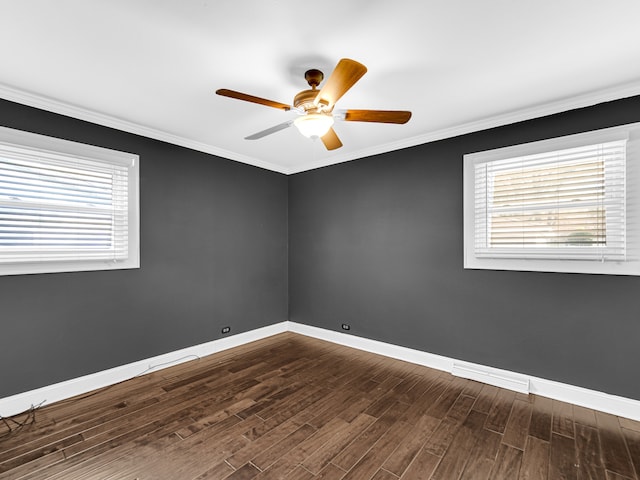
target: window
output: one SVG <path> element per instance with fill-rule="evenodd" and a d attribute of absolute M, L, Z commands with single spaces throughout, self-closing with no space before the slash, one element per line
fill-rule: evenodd
<path fill-rule="evenodd" d="M 139 159 L 135 155 L 0 127 L 0 275 L 134 268 L 139 268 L 139 208 L 138 187 Z"/>
<path fill-rule="evenodd" d="M 494 150 L 464 155 L 464 214 L 465 268 L 472 268 L 640 275 L 637 221 L 640 192 L 638 179 L 639 165 L 640 124 L 629 125 Z"/>

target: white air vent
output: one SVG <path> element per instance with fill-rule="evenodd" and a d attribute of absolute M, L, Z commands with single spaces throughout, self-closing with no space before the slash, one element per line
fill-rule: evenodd
<path fill-rule="evenodd" d="M 470 379 L 523 393 L 529 394 L 530 388 L 529 377 L 489 367 L 485 367 L 463 362 L 454 362 L 451 373 L 456 376 Z"/>

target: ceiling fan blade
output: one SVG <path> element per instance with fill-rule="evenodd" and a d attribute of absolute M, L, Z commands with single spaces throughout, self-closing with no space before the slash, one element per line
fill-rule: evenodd
<path fill-rule="evenodd" d="M 343 145 L 333 128 L 330 128 L 325 135 L 320 138 L 327 149 L 328 150 L 333 150 L 342 147 Z"/>
<path fill-rule="evenodd" d="M 248 102 L 255 103 L 287 111 L 293 108 L 289 105 L 258 97 L 227 89 L 218 89 L 215 93 L 219 95 L 241 100 L 247 101 Z"/>
<path fill-rule="evenodd" d="M 249 136 L 245 137 L 245 140 L 254 140 L 259 139 L 287 128 L 293 124 L 293 120 L 288 121 L 253 134 Z"/>
<path fill-rule="evenodd" d="M 326 104 L 329 111 L 339 99 L 367 72 L 367 68 L 358 62 L 350 59 L 345 58 L 340 60 L 334 70 L 321 89 L 314 102 L 315 105 Z"/>
<path fill-rule="evenodd" d="M 395 111 L 373 110 L 346 110 L 344 117 L 345 121 L 373 122 L 380 123 L 384 123 L 403 124 L 408 122 L 412 115 L 410 111 Z"/>

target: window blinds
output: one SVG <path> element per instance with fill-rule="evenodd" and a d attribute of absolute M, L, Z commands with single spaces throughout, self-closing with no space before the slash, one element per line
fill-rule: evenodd
<path fill-rule="evenodd" d="M 620 260 L 625 258 L 625 160 L 626 140 L 621 140 L 512 158 L 481 162 L 474 165 L 475 187 L 475 229 L 474 248 L 476 257 L 511 258 L 527 258 Z"/>
<path fill-rule="evenodd" d="M 13 152 L 0 154 L 0 263 L 88 260 L 117 261 L 127 259 L 128 253 L 128 170 L 126 166 L 80 158 Z"/>

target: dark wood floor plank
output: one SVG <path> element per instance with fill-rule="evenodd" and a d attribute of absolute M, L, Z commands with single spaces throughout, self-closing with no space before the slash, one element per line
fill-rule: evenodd
<path fill-rule="evenodd" d="M 225 478 L 228 480 L 249 480 L 255 477 L 260 471 L 256 467 L 251 464 L 246 464 Z"/>
<path fill-rule="evenodd" d="M 194 480 L 214 480 L 228 478 L 228 476 L 234 472 L 233 468 L 225 462 L 221 462 L 194 478 Z"/>
<path fill-rule="evenodd" d="M 366 430 L 332 460 L 332 463 L 346 471 L 352 468 L 355 464 L 391 427 L 399 418 L 407 408 L 407 404 L 397 403 L 391 407 L 377 420 Z"/>
<path fill-rule="evenodd" d="M 300 463 L 306 459 L 319 448 L 326 443 L 333 437 L 340 434 L 346 422 L 336 418 L 319 430 L 313 432 L 302 441 L 297 443 L 294 447 L 280 453 L 280 455 L 274 455 L 273 448 L 266 451 L 256 457 L 252 463 L 260 468 L 264 472 L 257 476 L 256 479 L 267 478 L 284 478 L 291 474 Z M 310 425 L 306 424 L 301 428 L 309 428 L 314 429 Z"/>
<path fill-rule="evenodd" d="M 351 422 L 365 411 L 371 404 L 375 399 L 375 397 L 365 396 L 367 397 L 362 396 L 357 398 L 353 399 L 345 405 L 343 405 L 341 409 L 338 409 L 338 417 L 348 422 Z M 314 418 L 311 424 L 315 426 L 316 424 L 316 419 Z"/>
<path fill-rule="evenodd" d="M 469 460 L 469 452 L 472 451 L 479 439 L 478 435 L 482 428 L 487 416 L 475 411 L 457 432 L 453 440 L 447 449 L 441 461 L 431 477 L 432 480 L 443 480 L 458 479 L 464 470 L 466 465 Z M 471 399 L 470 408 L 473 402 L 472 397 L 466 397 Z"/>
<path fill-rule="evenodd" d="M 420 451 L 427 440 L 433 433 L 441 421 L 427 415 L 423 415 L 403 439 L 402 438 L 392 456 L 387 459 L 383 465 L 383 468 L 389 471 L 397 476 L 401 476 L 415 457 Z"/>
<path fill-rule="evenodd" d="M 257 421 L 255 417 L 234 424 L 223 421 L 214 426 L 198 432 L 182 441 L 177 435 L 169 435 L 159 438 L 139 439 L 134 442 L 135 448 L 131 448 L 130 460 L 136 466 L 134 477 L 141 477 L 162 478 L 168 471 L 180 478 L 196 478 L 201 475 L 222 470 L 220 464 L 226 458 L 247 445 L 250 441 L 242 436 L 242 432 L 247 428 L 247 424 Z M 158 452 L 163 452 L 159 457 Z M 198 457 L 198 461 L 193 460 Z"/>
<path fill-rule="evenodd" d="M 529 434 L 535 437 L 548 442 L 551 440 L 551 426 L 553 411 L 553 403 L 551 399 L 537 395 L 533 395 L 532 409 L 532 413 L 529 430 Z"/>
<path fill-rule="evenodd" d="M 500 390 L 499 388 L 488 384 L 483 384 L 481 389 L 476 398 L 476 402 L 474 404 L 473 409 L 479 412 L 488 414 L 490 410 L 496 396 Z"/>
<path fill-rule="evenodd" d="M 606 470 L 606 480 L 635 480 L 629 477 L 620 475 L 616 473 Z"/>
<path fill-rule="evenodd" d="M 271 422 L 280 423 L 280 419 L 284 418 L 283 411 L 288 412 L 289 417 L 294 415 L 307 407 L 310 403 L 314 403 L 320 400 L 326 401 L 330 392 L 326 389 L 322 389 L 307 385 L 301 382 L 297 382 L 286 389 L 286 395 L 280 396 L 281 391 L 274 392 L 268 396 L 262 407 L 252 412 L 266 422 Z M 256 402 L 260 400 L 253 397 L 248 397 Z"/>
<path fill-rule="evenodd" d="M 423 449 L 430 453 L 439 457 L 443 456 L 456 434 L 461 425 L 460 422 L 448 418 L 444 418 L 440 423 L 433 433 L 424 445 Z"/>
<path fill-rule="evenodd" d="M 454 404 L 464 389 L 463 381 L 459 378 L 455 378 L 448 386 L 448 388 L 443 392 L 441 396 L 436 399 L 433 404 L 426 412 L 431 417 L 443 419 L 449 410 Z"/>
<path fill-rule="evenodd" d="M 340 435 L 336 435 L 313 453 L 301 463 L 305 468 L 315 474 L 319 474 L 331 461 L 335 457 L 341 453 L 347 446 L 369 428 L 377 419 L 362 413 L 340 432 Z"/>
<path fill-rule="evenodd" d="M 512 405 L 515 399 L 515 392 L 502 389 L 498 391 L 498 392 L 489 411 L 485 427 L 489 430 L 502 434 L 504 431 L 511 412 Z"/>
<path fill-rule="evenodd" d="M 572 438 L 574 438 L 574 432 L 573 407 L 571 404 L 553 399 L 552 413 L 553 411 L 552 422 L 552 432 Z"/>
<path fill-rule="evenodd" d="M 197 411 L 197 407 L 207 402 L 199 395 L 187 402 L 166 402 L 161 408 L 146 412 L 146 415 L 128 418 L 124 421 L 113 424 L 111 429 L 96 435 L 89 436 L 84 442 L 74 444 L 64 449 L 65 455 L 68 458 L 90 450 L 95 452 L 102 448 L 111 448 L 116 445 L 126 442 L 130 439 L 153 432 L 166 429 L 166 425 L 172 425 L 171 429 L 177 428 L 193 421 L 189 415 Z"/>
<path fill-rule="evenodd" d="M 250 460 L 251 462 L 261 470 L 265 470 L 270 465 L 297 445 L 305 440 L 315 433 L 317 430 L 308 424 L 304 424 L 296 430 L 288 435 L 277 443 L 268 448 Z"/>
<path fill-rule="evenodd" d="M 423 396 L 428 389 L 437 381 L 438 377 L 433 370 L 431 371 L 422 369 L 419 373 L 416 373 L 417 381 L 410 389 L 399 397 L 399 401 L 412 405 L 416 403 L 419 398 Z"/>
<path fill-rule="evenodd" d="M 329 464 L 315 477 L 319 480 L 341 480 L 347 472 L 332 464 Z"/>
<path fill-rule="evenodd" d="M 300 428 L 305 422 L 298 419 L 295 416 L 271 429 L 266 433 L 253 441 L 245 447 L 226 459 L 234 468 L 238 468 L 248 462 L 257 455 L 273 445 L 279 442 Z"/>
<path fill-rule="evenodd" d="M 196 478 L 218 467 L 225 457 L 242 448 L 247 444 L 248 440 L 241 437 L 232 437 L 220 442 L 211 442 L 198 444 L 180 455 L 169 454 L 166 450 L 161 458 L 157 458 L 157 452 L 154 456 L 151 448 L 144 449 L 152 454 L 145 462 L 140 462 L 140 455 L 133 455 L 131 460 L 135 469 L 131 471 L 133 478 L 147 477 L 152 478 L 163 478 L 167 472 L 172 472 L 173 478 Z M 199 461 L 192 461 L 197 457 Z"/>
<path fill-rule="evenodd" d="M 4 459 L 0 464 L 0 473 L 11 470 L 17 466 L 40 460 L 40 464 L 48 462 L 55 462 L 59 457 L 58 452 L 75 444 L 83 443 L 83 436 L 79 433 L 70 436 L 66 436 L 54 442 L 45 445 L 41 447 L 32 444 L 26 446 L 21 449 L 12 449 L 11 452 L 5 452 Z M 45 458 L 49 456 L 53 456 L 48 460 Z"/>
<path fill-rule="evenodd" d="M 530 402 L 516 399 L 513 403 L 510 415 L 506 425 L 502 442 L 505 444 L 521 450 L 524 450 L 528 434 L 532 411 L 532 405 Z"/>
<path fill-rule="evenodd" d="M 220 423 L 226 421 L 232 424 L 242 420 L 242 417 L 238 417 L 236 414 L 256 404 L 252 399 L 243 399 L 235 402 L 233 400 L 223 403 L 224 406 L 219 410 L 207 414 L 203 413 L 192 415 L 193 422 L 187 426 L 180 429 L 175 432 L 181 439 L 185 439 L 190 436 L 198 432 L 211 427 Z"/>
<path fill-rule="evenodd" d="M 512 480 L 518 478 L 522 461 L 523 452 L 508 445 L 502 444 L 499 448 L 497 457 L 495 461 L 494 466 L 490 474 L 490 478 L 493 480 Z"/>
<path fill-rule="evenodd" d="M 313 416 L 314 412 L 308 408 L 322 400 L 327 394 L 326 390 L 312 388 L 304 393 L 311 394 L 302 398 L 298 398 L 296 402 L 292 404 L 288 404 L 288 408 L 283 409 L 259 425 L 246 432 L 247 437 L 254 440 L 276 428 L 291 419 L 299 415 L 303 415 L 305 417 L 302 423 L 306 423 Z"/>
<path fill-rule="evenodd" d="M 602 451 L 602 457 L 605 469 L 623 476 L 634 478 L 635 474 L 634 470 L 625 441 L 620 428 L 618 419 L 614 416 L 603 412 L 595 412 L 600 442 L 600 446 Z"/>
<path fill-rule="evenodd" d="M 582 423 L 576 423 L 575 427 L 577 458 L 577 474 L 578 480 L 594 480 L 604 478 L 605 474 L 602 462 L 600 443 L 597 429 L 587 426 Z M 593 419 L 595 422 L 595 415 Z"/>
<path fill-rule="evenodd" d="M 465 470 L 459 480 L 485 480 L 490 479 L 490 474 L 494 467 L 495 460 L 484 457 L 480 457 L 466 463 Z"/>
<path fill-rule="evenodd" d="M 477 399 L 482 391 L 484 384 L 480 382 L 473 380 L 468 379 L 465 383 L 464 389 L 462 393 L 465 395 L 470 396 Z M 484 411 L 480 413 L 485 413 Z"/>
<path fill-rule="evenodd" d="M 636 477 L 640 478 L 640 431 L 631 430 L 624 428 L 622 430 L 633 465 L 635 469 Z"/>
<path fill-rule="evenodd" d="M 383 469 L 380 469 L 372 478 L 371 480 L 398 480 L 399 477 Z"/>
<path fill-rule="evenodd" d="M 549 475 L 550 479 L 574 480 L 577 479 L 577 467 L 576 469 L 577 460 L 576 447 L 574 439 L 568 437 L 554 432 L 551 439 L 550 446 Z"/>
<path fill-rule="evenodd" d="M 289 475 L 285 478 L 288 480 L 313 480 L 317 477 L 303 467 L 298 464 Z"/>
<path fill-rule="evenodd" d="M 439 463 L 441 458 L 428 452 L 423 449 L 418 454 L 400 478 L 402 480 L 428 480 Z"/>
<path fill-rule="evenodd" d="M 395 449 L 400 441 L 411 429 L 411 425 L 401 422 L 396 422 L 361 458 L 349 471 L 343 480 L 356 480 L 372 478 Z"/>
<path fill-rule="evenodd" d="M 393 393 L 399 401 L 403 401 L 403 396 L 409 393 L 418 382 L 420 380 L 420 376 L 416 374 L 412 372 L 402 379 L 402 381 L 392 389 Z M 403 403 L 410 403 L 412 402 L 406 401 Z"/>
<path fill-rule="evenodd" d="M 324 399 L 315 406 L 316 413 L 313 419 L 308 423 L 316 428 L 320 428 L 339 415 L 347 408 L 357 402 L 367 400 L 362 397 L 360 392 L 353 392 L 350 390 L 338 390 L 332 392 Z M 362 411 L 364 404 L 358 408 L 358 410 L 354 417 Z M 367 408 L 371 403 L 371 400 L 366 405 Z"/>
<path fill-rule="evenodd" d="M 91 460 L 89 463 L 94 462 L 98 459 L 105 459 L 103 463 L 108 463 L 113 456 L 118 456 L 122 455 L 121 451 L 127 448 L 130 443 L 140 436 L 144 436 L 163 428 L 165 423 L 158 420 L 151 421 L 143 420 L 133 428 L 124 427 L 119 429 L 117 434 L 110 438 L 99 437 L 97 441 L 83 442 L 84 445 L 74 444 L 69 447 L 72 451 L 73 455 L 65 455 L 65 463 L 74 464 L 69 460 L 73 460 L 76 456 L 80 458 L 90 456 Z M 183 414 L 175 413 L 164 420 L 172 425 L 176 418 L 181 418 Z M 55 461 L 50 464 L 55 467 L 60 463 Z M 31 463 L 22 465 L 29 467 Z"/>
<path fill-rule="evenodd" d="M 640 421 L 636 421 L 634 420 L 621 417 L 618 417 L 619 423 L 621 428 L 624 428 L 628 430 L 632 430 L 636 432 L 640 432 Z"/>
<path fill-rule="evenodd" d="M 597 428 L 596 418 L 593 410 L 577 405 L 573 405 L 574 423 L 579 424 L 589 427 L 593 428 Z"/>
<path fill-rule="evenodd" d="M 27 463 L 19 464 L 8 464 L 8 468 L 0 473 L 0 479 L 5 480 L 13 480 L 18 479 L 25 475 L 35 472 L 38 472 L 38 476 L 48 468 L 65 460 L 62 452 L 58 451 L 45 456 L 41 456 Z M 44 472 L 41 478 L 46 478 Z"/>
<path fill-rule="evenodd" d="M 0 438 L 0 480 L 130 480 L 169 479 L 192 480 L 235 478 L 309 480 L 314 479 L 371 480 L 425 479 L 484 480 L 504 478 L 549 480 L 557 478 L 636 480 L 640 450 L 640 423 L 536 396 L 511 392 L 409 363 L 291 333 L 284 333 L 199 359 L 192 360 L 37 410 L 36 423 L 21 432 Z M 0 435 L 8 429 L 0 423 Z"/>
<path fill-rule="evenodd" d="M 335 437 L 344 435 L 343 434 L 351 424 L 337 417 L 319 429 L 316 429 L 316 433 L 309 438 L 298 445 L 290 451 L 287 455 L 297 463 L 301 463 L 315 453 L 325 445 L 332 441 Z"/>
<path fill-rule="evenodd" d="M 421 417 L 426 414 L 427 410 L 432 407 L 440 396 L 443 394 L 451 382 L 453 378 L 446 378 L 438 377 L 432 382 L 427 390 L 406 411 L 401 420 L 410 423 L 414 422 Z"/>
<path fill-rule="evenodd" d="M 548 480 L 550 448 L 549 443 L 533 436 L 528 436 L 526 442 L 520 471 L 518 480 Z"/>
<path fill-rule="evenodd" d="M 390 392 L 383 395 L 371 404 L 364 412 L 366 414 L 378 418 L 384 414 L 389 408 L 398 402 L 395 396 Z M 382 388 L 379 392 L 383 391 Z"/>
<path fill-rule="evenodd" d="M 474 432 L 478 439 L 474 447 L 468 453 L 469 457 L 464 470 L 461 476 L 461 480 L 487 480 L 493 468 L 502 437 L 500 434 L 482 428 Z M 478 411 L 473 410 L 469 417 L 476 416 L 479 424 L 484 425 L 486 421 L 487 415 Z"/>
<path fill-rule="evenodd" d="M 462 422 L 466 419 L 470 412 L 475 401 L 475 398 L 467 395 L 461 394 L 456 400 L 446 414 L 446 417 L 458 422 Z"/>

